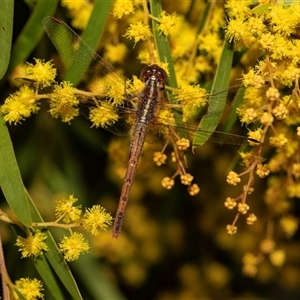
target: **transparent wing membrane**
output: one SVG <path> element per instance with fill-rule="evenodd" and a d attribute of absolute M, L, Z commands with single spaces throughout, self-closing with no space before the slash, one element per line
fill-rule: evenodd
<path fill-rule="evenodd" d="M 118 74 L 116 69 L 102 57 L 98 55 L 70 28 L 62 21 L 52 17 L 48 16 L 43 19 L 43 25 L 47 34 L 63 58 L 67 66 L 73 70 L 88 86 L 91 91 L 98 95 L 103 94 L 103 88 L 100 80 L 95 83 L 94 79 L 100 77 L 104 77 L 107 85 L 123 87 L 125 92 L 126 78 Z M 177 125 L 177 129 L 184 128 L 189 137 L 194 136 L 196 132 L 197 135 L 210 136 L 209 141 L 222 144 L 232 144 L 239 145 L 247 142 L 247 137 L 221 132 L 207 132 L 197 129 L 197 126 L 182 123 L 181 125 Z M 103 128 L 117 135 L 124 135 L 129 134 L 130 128 L 134 125 L 134 121 L 137 113 L 135 108 L 129 107 L 125 105 L 116 106 L 120 119 L 114 124 Z M 215 101 L 220 97 L 224 97 L 224 93 L 228 93 L 231 100 L 233 93 L 239 90 L 239 86 L 234 86 L 229 90 L 213 93 L 207 93 L 213 95 Z M 169 124 L 167 120 L 157 116 L 150 132 L 154 132 L 154 126 L 174 126 L 174 122 Z M 82 114 L 88 117 L 88 103 L 81 110 Z M 198 95 L 192 93 L 179 96 L 182 97 L 192 99 Z M 159 142 L 164 139 L 151 137 L 146 141 L 155 142 Z M 230 99 L 227 106 L 226 110 L 230 110 L 231 104 Z M 162 101 L 158 106 L 158 109 L 163 108 L 164 104 Z M 90 106 L 93 106 L 94 101 L 88 101 Z M 212 114 L 218 113 L 217 104 L 215 110 Z M 98 98 L 100 105 L 105 105 L 105 101 L 101 102 Z M 172 108 L 171 104 L 166 104 L 166 107 Z M 138 97 L 140 92 L 136 91 Z M 123 99 L 126 100 L 125 94 Z M 159 131 L 164 133 L 164 130 Z M 155 134 L 151 133 L 152 137 Z"/>

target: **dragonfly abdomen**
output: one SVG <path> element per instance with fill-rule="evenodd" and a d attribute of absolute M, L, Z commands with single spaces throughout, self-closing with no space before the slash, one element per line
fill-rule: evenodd
<path fill-rule="evenodd" d="M 134 131 L 131 141 L 130 145 L 129 158 L 128 164 L 120 197 L 117 211 L 114 223 L 113 230 L 113 237 L 117 238 L 120 234 L 124 216 L 126 207 L 127 205 L 131 188 L 135 174 L 139 158 L 145 141 L 146 136 L 147 124 L 139 122 L 135 124 Z"/>
<path fill-rule="evenodd" d="M 145 141 L 147 128 L 148 123 L 154 119 L 156 107 L 159 100 L 160 92 L 164 87 L 167 77 L 165 71 L 156 65 L 145 67 L 141 73 L 141 79 L 145 82 L 145 87 L 139 96 L 139 101 L 136 114 L 137 119 L 133 131 L 133 133 L 130 145 L 129 158 L 128 166 L 126 172 L 116 215 L 113 230 L 113 237 L 117 238 L 121 231 L 125 210 L 127 205 L 132 184 L 135 173 L 140 155 Z"/>

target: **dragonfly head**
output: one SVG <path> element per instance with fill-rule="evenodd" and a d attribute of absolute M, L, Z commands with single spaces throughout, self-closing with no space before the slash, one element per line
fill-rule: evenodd
<path fill-rule="evenodd" d="M 152 65 L 148 66 L 147 66 L 142 69 L 140 77 L 141 81 L 142 81 L 146 84 L 150 81 L 155 81 L 158 87 L 162 90 L 165 88 L 165 84 L 167 80 L 167 74 L 164 69 L 155 64 Z"/>

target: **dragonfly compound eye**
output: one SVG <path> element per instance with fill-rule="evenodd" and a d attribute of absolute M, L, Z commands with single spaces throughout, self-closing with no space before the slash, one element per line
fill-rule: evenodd
<path fill-rule="evenodd" d="M 154 64 L 154 65 L 144 67 L 141 72 L 140 79 L 144 82 L 148 80 L 150 76 L 156 76 L 159 80 L 162 86 L 163 85 L 165 84 L 167 79 L 167 75 L 164 69 L 160 68 L 158 65 Z"/>

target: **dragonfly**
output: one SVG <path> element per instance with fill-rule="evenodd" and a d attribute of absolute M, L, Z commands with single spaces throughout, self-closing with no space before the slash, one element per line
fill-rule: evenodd
<path fill-rule="evenodd" d="M 155 64 L 142 68 L 140 79 L 144 84 L 144 88 L 136 93 L 138 100 L 135 108 L 130 108 L 119 105 L 118 110 L 122 116 L 129 115 L 132 120 L 132 134 L 130 143 L 128 164 L 120 196 L 117 210 L 114 221 L 112 236 L 116 239 L 120 235 L 131 188 L 141 153 L 145 142 L 148 129 L 151 125 L 168 126 L 165 121 L 160 123 L 159 118 L 156 117 L 156 112 L 161 105 L 161 93 L 165 88 L 167 80 L 167 74 L 164 69 Z M 117 75 L 113 66 L 103 58 L 96 53 L 65 23 L 56 17 L 46 16 L 42 22 L 45 30 L 48 36 L 66 63 L 95 93 L 100 94 L 100 86 L 91 85 L 90 82 L 94 76 L 98 73 L 103 75 L 110 74 L 109 81 L 113 84 L 119 82 L 124 82 L 124 77 Z M 236 135 L 217 131 L 212 132 L 203 132 L 204 135 L 210 135 L 209 140 L 213 142 L 241 145 L 248 142 L 248 137 Z M 189 125 L 190 127 L 185 126 L 185 130 L 195 133 L 198 127 Z M 117 134 L 122 134 L 122 131 L 118 132 L 118 125 L 117 129 L 109 128 L 105 128 Z M 174 127 L 174 123 L 168 125 Z"/>

